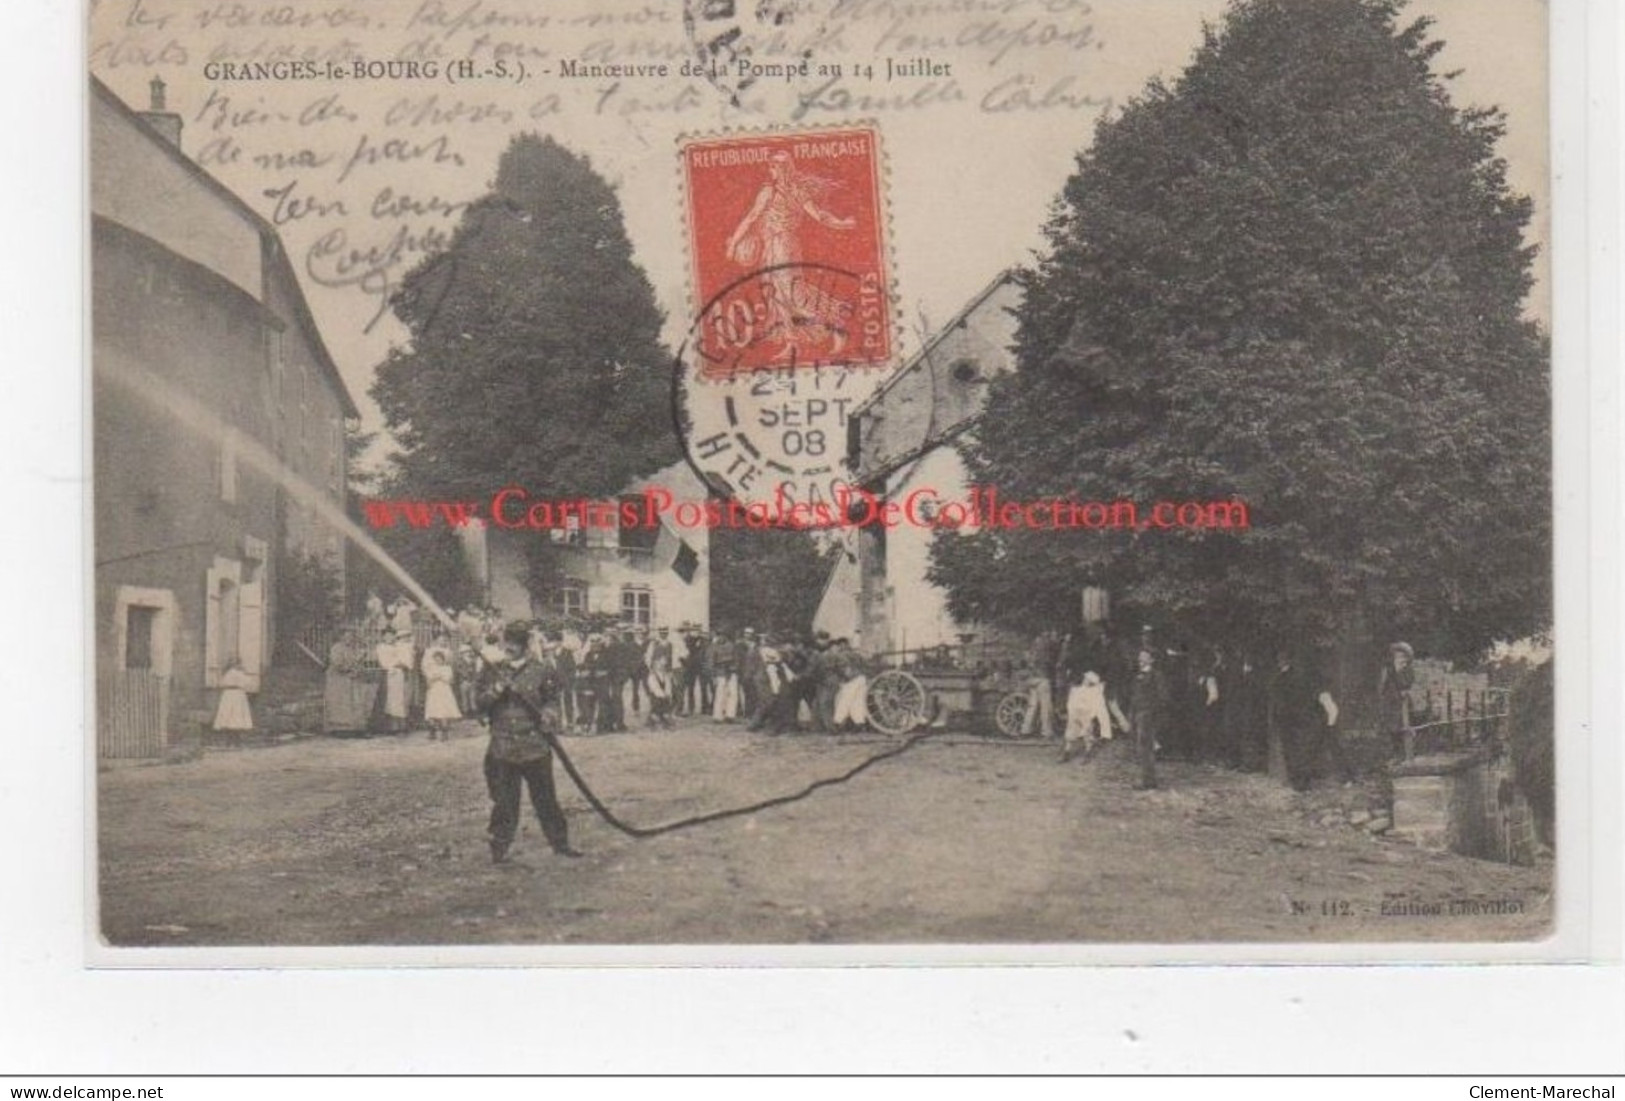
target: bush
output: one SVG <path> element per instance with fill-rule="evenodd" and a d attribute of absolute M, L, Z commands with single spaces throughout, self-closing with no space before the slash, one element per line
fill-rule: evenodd
<path fill-rule="evenodd" d="M 1537 832 L 1543 843 L 1554 844 L 1555 795 L 1555 754 L 1554 661 L 1548 661 L 1527 673 L 1512 689 L 1510 712 L 1512 753 L 1517 783 L 1534 812 Z"/>
<path fill-rule="evenodd" d="M 323 555 L 304 549 L 290 551 L 280 565 L 276 581 L 276 597 L 277 655 L 286 656 L 291 650 L 291 644 L 311 629 L 332 624 L 342 615 L 342 586 L 339 572 Z"/>

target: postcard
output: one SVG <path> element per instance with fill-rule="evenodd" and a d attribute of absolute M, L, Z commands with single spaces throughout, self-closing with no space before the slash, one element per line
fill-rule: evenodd
<path fill-rule="evenodd" d="M 1546 3 L 1522 0 L 95 0 L 89 11 L 87 94 L 92 499 L 91 957 L 98 964 L 349 963 L 1390 961 L 1585 957 L 1585 795 L 1557 777 L 1587 750 L 1573 712 L 1560 725 L 1554 652 L 1573 635 L 1554 613 L 1553 316 Z"/>

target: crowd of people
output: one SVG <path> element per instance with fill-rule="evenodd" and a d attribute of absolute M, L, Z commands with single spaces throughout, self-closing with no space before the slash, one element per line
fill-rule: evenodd
<path fill-rule="evenodd" d="M 1028 690 L 1027 733 L 1050 738 L 1060 725 L 1062 762 L 1091 756 L 1116 733 L 1132 737 L 1140 788 L 1156 788 L 1158 758 L 1208 762 L 1236 770 L 1281 772 L 1297 790 L 1306 790 L 1329 769 L 1339 783 L 1352 784 L 1356 773 L 1340 732 L 1340 709 L 1329 682 L 1310 656 L 1277 646 L 1261 661 L 1251 653 L 1162 643 L 1148 627 L 1135 639 L 1115 639 L 1099 624 L 1089 624 L 1064 636 L 1049 630 L 1036 638 L 1027 658 Z M 1376 680 L 1375 723 L 1395 756 L 1408 752 L 1413 733 L 1409 692 L 1414 683 L 1414 650 L 1405 642 L 1394 642 Z M 1065 702 L 1059 723 L 1055 715 L 1057 699 Z"/>
<path fill-rule="evenodd" d="M 1311 660 L 1282 647 L 1265 655 L 1165 642 L 1147 627 L 1133 637 L 1113 637 L 1102 624 L 1085 624 L 1068 634 L 1045 630 L 1033 642 L 1024 662 L 1028 698 L 1023 735 L 1059 740 L 1061 761 L 1092 757 L 1115 734 L 1131 739 L 1141 787 L 1157 787 L 1157 760 L 1203 761 L 1238 770 L 1278 772 L 1302 790 L 1329 770 L 1341 783 L 1356 776 L 1340 732 L 1338 702 Z M 669 730 L 679 718 L 737 725 L 768 734 L 856 731 L 868 726 L 867 695 L 872 663 L 844 638 L 778 632 L 621 624 L 599 628 L 522 624 L 527 655 L 556 682 L 560 732 L 582 735 L 621 733 L 638 726 Z M 329 726 L 397 732 L 426 728 L 429 739 L 449 739 L 453 722 L 481 716 L 477 689 L 484 672 L 503 663 L 508 625 L 494 608 L 452 609 L 444 622 L 402 596 L 387 606 L 372 594 L 363 623 L 346 631 L 332 647 L 328 698 Z M 1396 756 L 1408 751 L 1413 651 L 1403 642 L 1394 644 L 1377 683 L 1375 715 Z"/>
<path fill-rule="evenodd" d="M 366 621 L 346 629 L 332 646 L 328 675 L 329 724 L 406 733 L 421 718 L 431 740 L 449 738 L 452 722 L 476 717 L 490 734 L 483 770 L 492 805 L 488 833 L 492 861 L 504 864 L 517 833 L 522 796 L 527 789 L 544 836 L 554 853 L 573 857 L 566 818 L 558 803 L 552 766 L 553 738 L 559 734 L 620 733 L 642 717 L 650 728 L 672 728 L 679 717 L 743 724 L 750 730 L 783 735 L 805 722 L 822 732 L 858 728 L 866 722 L 867 665 L 846 639 L 820 635 L 799 639 L 744 628 L 736 637 L 685 624 L 676 631 L 632 625 L 587 631 L 520 622 L 503 623 L 492 608 L 449 610 L 445 619 L 427 617 L 404 597 L 387 607 L 371 597 Z"/>
<path fill-rule="evenodd" d="M 577 735 L 623 733 L 635 726 L 671 729 L 678 718 L 711 720 L 776 735 L 806 728 L 821 732 L 851 731 L 865 728 L 868 663 L 845 638 L 743 630 L 708 632 L 693 623 L 676 627 L 627 624 L 602 627 L 526 625 L 528 653 L 557 677 L 563 731 Z M 405 733 L 424 728 L 431 739 L 449 737 L 451 723 L 477 713 L 476 691 L 482 671 L 502 661 L 504 631 L 510 626 L 493 607 L 448 609 L 446 623 L 402 596 L 387 605 L 373 593 L 362 621 L 343 630 L 330 648 L 327 728 Z"/>
<path fill-rule="evenodd" d="M 504 621 L 494 609 L 470 607 L 432 618 L 402 596 L 389 606 L 370 596 L 366 621 L 347 629 L 332 647 L 327 705 L 350 709 L 358 725 L 404 734 L 419 719 L 431 740 L 449 738 L 452 724 L 463 718 L 478 718 L 492 737 L 483 768 L 493 805 L 489 833 L 493 860 L 503 862 L 514 839 L 523 789 L 527 787 L 551 849 L 573 857 L 550 766 L 552 735 L 622 733 L 641 720 L 650 728 L 671 728 L 678 718 L 740 724 L 752 731 L 780 735 L 801 729 L 834 732 L 864 728 L 870 663 L 846 638 L 739 630 L 709 633 L 695 625 L 649 627 L 632 624 L 589 630 Z M 1164 644 L 1149 627 L 1134 637 L 1114 637 L 1100 624 L 1087 624 L 1070 633 L 1042 632 L 1025 655 L 1024 735 L 1060 741 L 1060 760 L 1091 759 L 1117 733 L 1131 741 L 1139 788 L 1157 788 L 1159 759 L 1202 761 L 1240 770 L 1282 772 L 1294 787 L 1307 790 L 1328 763 L 1340 781 L 1351 783 L 1355 774 L 1339 733 L 1339 704 L 1311 664 L 1283 648 L 1264 663 L 1223 648 Z M 1376 714 L 1396 753 L 1409 750 L 1413 651 L 1395 642 L 1376 684 Z M 345 683 L 365 697 L 345 702 Z"/>

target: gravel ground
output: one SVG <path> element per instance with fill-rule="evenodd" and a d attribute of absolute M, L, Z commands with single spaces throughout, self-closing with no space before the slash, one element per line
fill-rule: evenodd
<path fill-rule="evenodd" d="M 1180 762 L 1164 765 L 1165 788 L 1137 793 L 1122 744 L 1091 761 L 1057 764 L 1053 745 L 981 742 L 946 735 L 790 805 L 639 841 L 606 827 L 557 769 L 579 861 L 552 856 L 532 819 L 523 826 L 510 864 L 492 866 L 484 840 L 483 734 L 467 723 L 453 741 L 303 739 L 270 747 L 215 751 L 184 764 L 107 767 L 98 778 L 102 934 L 114 945 L 738 944 L 1468 941 L 1533 940 L 1547 933 L 1552 913 L 1550 863 L 1525 869 L 1421 850 L 1359 829 L 1331 810 L 1364 808 L 1368 792 L 1334 788 L 1299 796 L 1262 777 Z M 567 739 L 565 746 L 601 797 L 626 821 L 646 826 L 785 793 L 849 768 L 894 743 L 884 738 L 770 737 L 703 722 L 664 732 Z"/>

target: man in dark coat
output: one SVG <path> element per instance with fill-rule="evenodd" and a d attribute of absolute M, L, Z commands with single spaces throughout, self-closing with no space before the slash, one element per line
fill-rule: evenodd
<path fill-rule="evenodd" d="M 574 728 L 576 722 L 575 701 L 576 658 L 574 652 L 568 647 L 564 645 L 562 632 L 553 631 L 548 633 L 548 639 L 553 660 L 560 684 L 560 699 L 563 719 L 566 729 Z"/>
<path fill-rule="evenodd" d="M 1131 689 L 1130 723 L 1135 740 L 1139 772 L 1138 790 L 1146 790 L 1158 787 L 1155 764 L 1157 742 L 1165 733 L 1170 711 L 1169 688 L 1162 672 L 1157 666 L 1155 652 L 1145 647 L 1138 654 L 1138 670 Z"/>
<path fill-rule="evenodd" d="M 1379 675 L 1377 689 L 1377 728 L 1389 739 L 1392 755 L 1397 759 L 1407 758 L 1413 752 L 1415 736 L 1410 708 L 1410 692 L 1415 683 L 1414 651 L 1409 644 L 1401 641 L 1390 645 L 1385 663 Z"/>
<path fill-rule="evenodd" d="M 770 733 L 781 734 L 795 732 L 799 727 L 799 704 L 805 700 L 811 709 L 814 699 L 814 685 L 810 679 L 813 663 L 810 643 L 787 640 L 780 648 L 781 664 L 784 675 L 767 718 L 767 728 Z"/>
<path fill-rule="evenodd" d="M 681 651 L 678 655 L 677 713 L 684 716 L 709 713 L 708 683 L 702 672 L 706 644 L 703 635 L 696 629 L 685 625 L 680 634 Z"/>
<path fill-rule="evenodd" d="M 625 631 L 615 631 L 608 642 L 604 654 L 605 684 L 600 705 L 600 731 L 606 733 L 623 733 L 627 731 L 625 716 L 626 705 L 624 696 L 628 683 L 641 659 L 635 655 L 636 648 Z"/>
<path fill-rule="evenodd" d="M 578 728 L 584 733 L 604 733 L 607 712 L 608 652 L 602 636 L 590 635 L 575 673 L 579 705 L 577 717 Z"/>
<path fill-rule="evenodd" d="M 504 630 L 504 660 L 485 669 L 477 691 L 477 705 L 490 726 L 490 741 L 484 761 L 484 774 L 493 805 L 488 830 L 492 862 L 504 862 L 517 832 L 522 786 L 529 789 L 531 802 L 549 846 L 558 854 L 572 857 L 581 855 L 569 846 L 566 819 L 556 799 L 549 736 L 561 730 L 560 685 L 554 668 L 529 656 L 527 628 L 516 624 Z"/>
<path fill-rule="evenodd" d="M 630 695 L 630 712 L 635 715 L 641 715 L 643 711 L 643 691 L 647 686 L 647 668 L 646 657 L 649 640 L 647 628 L 640 626 L 633 630 L 626 631 L 625 638 L 628 649 L 625 659 Z"/>
<path fill-rule="evenodd" d="M 767 678 L 761 652 L 761 642 L 753 628 L 746 627 L 735 648 L 736 666 L 739 684 L 739 716 L 748 721 L 755 719 L 761 704 L 761 694 Z"/>
<path fill-rule="evenodd" d="M 1267 769 L 1268 747 L 1264 673 L 1255 667 L 1250 656 L 1244 653 L 1239 658 L 1235 675 L 1231 678 L 1223 720 L 1226 727 L 1226 741 L 1236 755 L 1237 767 L 1249 772 L 1261 772 Z"/>
<path fill-rule="evenodd" d="M 814 652 L 811 659 L 808 674 L 812 682 L 810 689 L 812 696 L 810 707 L 812 712 L 814 729 L 821 733 L 833 732 L 835 700 L 839 690 L 841 673 L 832 641 L 826 633 L 820 631 L 815 638 Z"/>
<path fill-rule="evenodd" d="M 1329 691 L 1308 665 L 1283 650 L 1277 656 L 1277 668 L 1269 690 L 1269 723 L 1272 755 L 1278 745 L 1287 781 L 1297 790 L 1306 791 L 1311 788 L 1322 757 L 1329 756 L 1343 783 L 1352 782 L 1353 774 L 1336 729 L 1337 706 Z"/>

